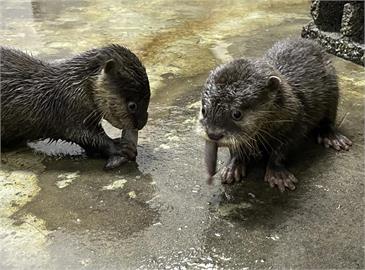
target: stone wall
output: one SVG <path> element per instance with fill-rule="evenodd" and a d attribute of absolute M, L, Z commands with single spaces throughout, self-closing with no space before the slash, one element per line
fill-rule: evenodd
<path fill-rule="evenodd" d="M 315 39 L 329 52 L 343 58 L 364 66 L 364 51 L 365 47 L 364 42 L 364 1 L 334 1 L 312 0 L 310 12 L 313 20 L 307 25 L 303 27 L 302 33 L 302 37 Z"/>

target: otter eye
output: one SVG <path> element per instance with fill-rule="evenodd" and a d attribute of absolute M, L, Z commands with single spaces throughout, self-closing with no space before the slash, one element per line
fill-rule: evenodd
<path fill-rule="evenodd" d="M 137 104 L 134 102 L 128 102 L 128 108 L 130 112 L 134 113 L 137 109 Z"/>
<path fill-rule="evenodd" d="M 231 112 L 231 117 L 234 118 L 232 119 L 237 121 L 240 120 L 242 117 L 242 112 L 238 110 L 234 110 Z"/>
<path fill-rule="evenodd" d="M 206 117 L 206 111 L 205 107 L 202 107 L 201 114 L 202 112 L 203 117 Z"/>

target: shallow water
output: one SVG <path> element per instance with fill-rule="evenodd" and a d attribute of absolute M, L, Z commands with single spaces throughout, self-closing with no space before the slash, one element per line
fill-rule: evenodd
<path fill-rule="evenodd" d="M 338 154 L 309 143 L 305 149 L 292 160 L 291 169 L 301 181 L 296 192 L 283 195 L 263 184 L 263 164 L 251 169 L 246 182 L 229 188 L 220 187 L 218 178 L 213 186 L 206 185 L 203 164 L 203 141 L 195 135 L 195 125 L 199 104 L 201 86 L 212 68 L 233 58 L 259 56 L 278 39 L 300 35 L 301 28 L 309 19 L 309 4 L 306 0 L 226 1 L 15 1 L 1 1 L 1 35 L 2 45 L 20 48 L 48 61 L 67 58 L 77 53 L 109 43 L 124 44 L 139 55 L 147 69 L 153 93 L 148 124 L 140 133 L 137 164 L 131 163 L 113 172 L 102 171 L 104 160 L 86 158 L 78 146 L 64 143 L 50 144 L 42 142 L 11 152 L 3 153 L 0 175 L 0 268 L 85 269 L 215 269 L 221 268 L 240 269 L 263 268 L 360 268 L 364 266 L 362 245 L 364 238 L 363 231 L 363 159 L 363 109 L 364 69 L 341 59 L 334 59 L 343 92 L 339 112 L 340 127 L 354 142 L 354 148 L 349 152 Z M 107 131 L 115 137 L 120 132 L 107 126 Z M 224 163 L 226 152 L 221 151 L 219 167 Z"/>

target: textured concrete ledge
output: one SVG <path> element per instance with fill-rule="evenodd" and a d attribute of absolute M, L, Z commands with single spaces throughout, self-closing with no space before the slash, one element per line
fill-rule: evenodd
<path fill-rule="evenodd" d="M 330 53 L 364 66 L 364 55 L 365 45 L 360 43 L 354 42 L 347 38 L 342 37 L 340 33 L 334 32 L 327 32 L 319 30 L 317 26 L 312 21 L 309 24 L 303 27 L 302 33 L 302 37 L 307 38 L 315 39 Z"/>
<path fill-rule="evenodd" d="M 364 66 L 364 51 L 365 47 L 364 42 L 364 1 L 332 1 L 312 0 L 310 11 L 313 20 L 307 25 L 303 27 L 302 33 L 302 37 L 307 38 L 315 39 L 329 52 L 345 59 Z"/>

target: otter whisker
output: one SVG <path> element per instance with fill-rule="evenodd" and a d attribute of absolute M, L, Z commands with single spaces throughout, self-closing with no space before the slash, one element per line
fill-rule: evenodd
<path fill-rule="evenodd" d="M 264 147 L 267 152 L 268 150 L 266 146 L 271 147 L 269 148 L 273 149 L 272 144 L 271 146 L 270 141 L 263 135 L 267 135 L 267 132 L 262 128 L 258 130 L 256 136 L 258 136 L 263 140 L 263 144 L 262 144 Z"/>
<path fill-rule="evenodd" d="M 265 129 L 261 129 L 260 131 L 267 135 L 267 136 L 280 143 L 280 144 L 284 144 L 285 143 L 276 137 L 272 135 L 267 131 Z"/>
<path fill-rule="evenodd" d="M 266 151 L 268 151 L 267 147 L 265 146 L 267 145 L 271 147 L 269 148 L 273 148 L 271 146 L 262 135 L 258 132 L 256 135 L 259 141 Z"/>
<path fill-rule="evenodd" d="M 239 153 L 237 154 L 241 157 L 244 157 L 246 154 L 245 149 L 241 148 L 242 142 L 238 140 L 234 137 L 232 138 L 233 144 L 233 148 L 236 153 Z"/>
<path fill-rule="evenodd" d="M 264 123 L 291 123 L 295 121 L 293 120 L 271 120 L 263 122 Z"/>
<path fill-rule="evenodd" d="M 246 134 L 244 135 L 247 137 L 246 141 L 248 145 L 249 145 L 251 150 L 254 150 L 255 148 L 254 143 L 255 145 L 256 140 L 252 137 Z"/>
<path fill-rule="evenodd" d="M 251 152 L 252 151 L 254 151 L 255 147 L 250 143 L 250 139 L 253 139 L 245 134 L 237 134 L 236 133 L 235 138 L 239 143 L 240 141 L 239 147 L 240 151 L 244 151 L 245 156 L 247 154 L 246 149 Z M 242 147 L 242 146 L 246 146 L 247 147 Z"/>

